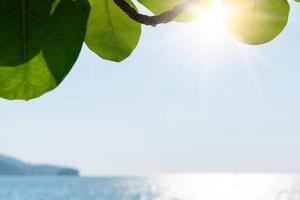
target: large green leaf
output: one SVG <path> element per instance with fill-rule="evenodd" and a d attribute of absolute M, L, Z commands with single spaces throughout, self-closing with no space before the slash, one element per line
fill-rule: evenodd
<path fill-rule="evenodd" d="M 88 25 L 86 38 L 85 41 L 90 50 L 91 50 L 99 56 L 105 59 L 118 62 L 122 61 L 130 55 L 137 45 L 141 34 L 141 24 L 134 21 L 130 18 L 111 0 L 90 0 L 92 7 Z M 132 6 L 134 5 L 128 1 Z"/>
<path fill-rule="evenodd" d="M 28 100 L 39 96 L 55 88 L 61 82 L 71 69 L 79 54 L 84 40 L 89 12 L 90 7 L 88 0 L 62 0 L 58 1 L 50 0 L 6 0 L 0 2 L 1 19 L 0 32 L 0 48 L 1 52 L 0 63 L 0 96 L 9 99 L 21 99 Z"/>
<path fill-rule="evenodd" d="M 288 21 L 289 12 L 290 8 L 287 0 L 224 0 L 223 4 L 226 23 L 228 28 L 233 35 L 239 40 L 244 43 L 254 45 L 266 43 L 272 40 L 280 34 L 286 25 Z"/>
<path fill-rule="evenodd" d="M 188 22 L 197 19 L 207 13 L 211 7 L 213 0 L 199 0 L 199 2 L 198 3 L 194 3 L 191 7 L 181 14 L 175 19 L 175 21 L 180 22 Z M 140 3 L 151 11 L 155 14 L 157 15 L 170 10 L 176 6 L 186 1 L 187 0 L 138 0 L 139 4 Z"/>

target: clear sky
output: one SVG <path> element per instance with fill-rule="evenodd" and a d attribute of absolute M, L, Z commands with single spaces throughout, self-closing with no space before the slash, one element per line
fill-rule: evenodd
<path fill-rule="evenodd" d="M 50 163 L 78 167 L 86 175 L 141 174 L 184 172 L 227 172 L 299 172 L 300 166 L 300 79 L 300 4 L 291 3 L 291 14 L 289 24 L 285 30 L 277 39 L 266 45 L 258 46 L 249 46 L 241 44 L 233 39 L 219 20 L 210 19 L 189 24 L 173 24 L 159 26 L 155 28 L 145 27 L 139 45 L 130 58 L 119 64 L 105 61 L 98 58 L 84 47 L 78 61 L 69 75 L 57 89 L 38 99 L 28 102 L 0 100 L 0 152 L 36 163 Z"/>

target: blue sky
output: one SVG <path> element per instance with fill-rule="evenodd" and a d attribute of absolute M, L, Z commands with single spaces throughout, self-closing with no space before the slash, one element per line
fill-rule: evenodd
<path fill-rule="evenodd" d="M 222 171 L 237 172 L 299 172 L 300 159 L 297 153 L 300 152 L 300 94 L 299 90 L 300 80 L 299 54 L 300 34 L 300 4 L 291 3 L 291 14 L 288 26 L 278 38 L 270 43 L 260 46 L 249 46 L 237 43 L 219 22 L 208 25 L 201 21 L 189 24 L 178 24 L 174 23 L 153 28 L 144 27 L 140 44 L 129 59 L 119 64 L 105 61 L 98 58 L 84 47 L 78 61 L 69 75 L 57 89 L 38 99 L 28 102 L 0 100 L 0 152 L 37 163 L 51 163 L 78 167 L 86 175 L 140 174 L 190 172 Z"/>

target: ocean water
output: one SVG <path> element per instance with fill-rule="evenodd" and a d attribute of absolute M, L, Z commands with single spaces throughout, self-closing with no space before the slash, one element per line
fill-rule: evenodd
<path fill-rule="evenodd" d="M 0 177 L 0 200 L 228 200 L 300 200 L 300 176 L 296 175 L 266 174 L 191 174 L 189 175 L 170 175 L 150 177 L 54 177 Z"/>

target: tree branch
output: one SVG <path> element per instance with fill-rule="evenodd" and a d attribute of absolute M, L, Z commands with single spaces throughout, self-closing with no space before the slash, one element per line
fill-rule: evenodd
<path fill-rule="evenodd" d="M 135 8 L 134 8 L 125 0 L 114 0 L 114 1 L 118 6 L 120 8 L 132 19 L 142 24 L 147 25 L 155 26 L 159 24 L 166 23 L 168 23 L 172 21 L 179 15 L 184 11 L 196 3 L 200 1 L 198 0 L 187 0 L 184 2 L 176 6 L 172 9 L 159 15 L 153 16 L 149 16 L 141 14 L 138 13 Z"/>

